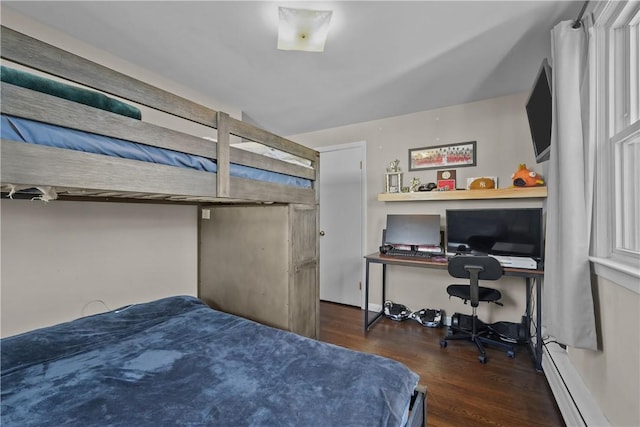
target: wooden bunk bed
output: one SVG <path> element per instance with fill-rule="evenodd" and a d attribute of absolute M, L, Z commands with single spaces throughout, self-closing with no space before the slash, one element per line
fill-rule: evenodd
<path fill-rule="evenodd" d="M 98 64 L 3 26 L 1 58 L 24 69 L 2 68 L 2 161 L 0 185 L 5 195 L 21 189 L 28 197 L 72 199 L 130 200 L 193 203 L 205 212 L 224 205 L 242 205 L 244 214 L 253 213 L 236 231 L 234 242 L 247 243 L 242 252 L 244 260 L 229 246 L 235 243 L 221 240 L 212 221 L 201 214 L 199 294 L 211 306 L 314 338 L 318 333 L 318 249 L 317 242 L 319 153 L 301 145 Z M 257 264 L 248 261 L 259 257 L 267 244 L 245 226 L 257 225 L 275 213 L 288 227 L 284 236 L 290 241 L 287 245 L 274 242 L 279 252 Z M 208 133 L 196 136 L 144 121 L 139 106 L 195 123 Z M 276 158 L 232 146 L 232 140 L 239 146 L 258 143 Z M 116 103 L 115 113 L 101 107 L 111 102 Z M 223 227 L 233 227 L 239 219 L 230 218 Z M 102 102 L 94 102 L 93 96 L 110 97 Z M 271 306 L 264 306 L 264 295 L 270 296 Z M 264 271 L 274 281 L 264 284 Z M 246 273 L 261 270 L 250 278 Z"/>
<path fill-rule="evenodd" d="M 3 195 L 27 194 L 46 199 L 100 200 L 121 201 L 125 200 L 198 204 L 199 219 L 199 272 L 198 297 L 209 306 L 297 334 L 285 334 L 283 340 L 297 340 L 300 335 L 317 339 L 319 331 L 318 302 L 318 189 L 319 155 L 316 151 L 126 75 L 3 26 L 1 36 L 3 65 L 17 65 L 21 74 L 26 69 L 41 75 L 133 104 L 135 108 L 149 108 L 204 126 L 211 133 L 197 136 L 147 122 L 137 118 L 110 111 L 50 92 L 5 82 L 4 71 L 1 92 L 2 127 L 0 185 Z M 411 405 L 411 416 L 394 414 L 379 425 L 424 425 L 426 412 L 424 387 L 406 398 L 406 411 Z M 5 379 L 23 367 L 19 361 L 10 371 L 5 371 L 5 355 L 16 351 L 9 340 L 2 340 L 3 403 L 18 393 L 26 385 L 18 380 L 14 389 L 5 388 Z M 234 147 L 233 141 L 250 141 L 296 158 L 295 163 Z M 107 145 L 122 145 L 125 152 L 141 149 L 144 154 L 131 156 L 94 146 L 93 137 L 108 139 Z M 27 346 L 42 333 L 36 331 L 34 335 L 21 337 L 20 346 Z M 272 225 L 270 234 L 259 232 L 265 221 Z M 86 135 L 93 140 L 88 145 L 76 146 Z M 72 140 L 71 146 L 56 146 L 59 140 Z M 160 159 L 180 157 L 178 164 Z M 265 329 L 258 336 L 275 329 L 258 324 Z M 386 405 L 384 396 L 378 396 L 381 405 Z M 250 346 L 237 351 L 251 352 Z M 288 383 L 284 377 L 281 388 Z M 354 381 L 344 376 L 343 381 Z"/>

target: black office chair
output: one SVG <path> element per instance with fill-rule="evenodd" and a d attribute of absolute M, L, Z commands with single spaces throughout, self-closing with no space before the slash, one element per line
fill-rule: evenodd
<path fill-rule="evenodd" d="M 450 275 L 457 278 L 465 278 L 470 279 L 470 284 L 452 284 L 447 287 L 447 293 L 451 296 L 459 297 L 465 301 L 471 301 L 472 311 L 471 331 L 449 327 L 447 334 L 440 341 L 440 346 L 444 348 L 449 340 L 469 340 L 475 343 L 480 353 L 478 359 L 482 364 L 486 363 L 487 359 L 483 344 L 494 345 L 506 351 L 509 357 L 515 357 L 514 347 L 507 343 L 491 339 L 486 336 L 490 331 L 487 327 L 479 331 L 479 325 L 483 325 L 477 317 L 476 310 L 480 301 L 491 302 L 500 305 L 501 294 L 498 290 L 479 286 L 479 280 L 496 280 L 502 277 L 503 271 L 499 262 L 494 258 L 487 256 L 455 256 L 448 261 L 448 270 Z"/>

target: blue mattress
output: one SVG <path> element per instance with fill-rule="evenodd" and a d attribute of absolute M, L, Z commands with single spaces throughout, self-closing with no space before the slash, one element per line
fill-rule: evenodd
<path fill-rule="evenodd" d="M 91 153 L 142 161 L 215 173 L 218 169 L 215 161 L 207 158 L 118 139 L 12 116 L 2 115 L 0 128 L 2 139 L 24 142 Z M 231 176 L 304 188 L 311 188 L 311 180 L 231 163 L 230 168 Z"/>
<path fill-rule="evenodd" d="M 211 309 L 194 297 L 178 296 L 132 306 L 7 338 L 1 339 L 1 425 L 6 426 L 57 426 L 61 425 L 140 426 L 182 425 L 191 426 L 401 426 L 419 377 L 400 363 L 374 355 L 357 352 L 296 335 Z"/>

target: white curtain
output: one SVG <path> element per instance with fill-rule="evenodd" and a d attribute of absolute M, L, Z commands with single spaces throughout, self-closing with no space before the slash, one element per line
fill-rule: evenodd
<path fill-rule="evenodd" d="M 557 24 L 552 31 L 552 67 L 553 117 L 551 151 L 547 174 L 548 196 L 546 204 L 546 243 L 543 306 L 543 323 L 546 335 L 554 337 L 557 341 L 573 347 L 597 349 L 597 342 L 589 260 L 594 178 L 593 166 L 594 158 L 594 133 L 590 128 L 590 116 L 593 109 L 593 93 L 590 98 L 590 60 L 594 55 L 590 47 L 589 26 L 586 21 L 577 29 L 572 28 L 573 22 L 567 21 Z"/>

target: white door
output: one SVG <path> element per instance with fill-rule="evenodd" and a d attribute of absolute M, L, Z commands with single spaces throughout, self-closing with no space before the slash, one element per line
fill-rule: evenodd
<path fill-rule="evenodd" d="M 364 172 L 366 146 L 364 142 L 319 148 L 320 158 L 320 299 L 350 305 L 362 307 L 363 241 L 363 229 L 365 214 L 364 205 Z"/>

